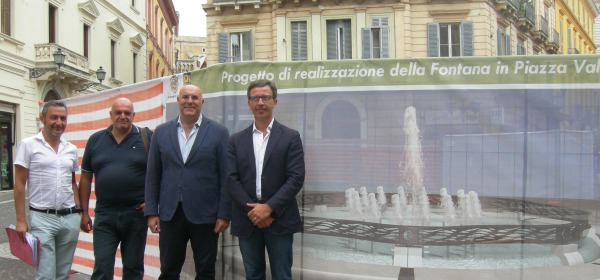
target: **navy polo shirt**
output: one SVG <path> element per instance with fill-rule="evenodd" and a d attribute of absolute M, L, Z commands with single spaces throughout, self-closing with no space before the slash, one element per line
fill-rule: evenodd
<path fill-rule="evenodd" d="M 81 166 L 82 171 L 92 172 L 95 178 L 96 211 L 134 209 L 144 202 L 144 193 L 147 156 L 141 136 L 141 128 L 133 126 L 131 132 L 118 145 L 112 133 L 112 125 L 106 129 L 97 132 L 90 136 L 85 148 Z M 149 138 L 151 137 L 152 131 L 148 131 Z"/>

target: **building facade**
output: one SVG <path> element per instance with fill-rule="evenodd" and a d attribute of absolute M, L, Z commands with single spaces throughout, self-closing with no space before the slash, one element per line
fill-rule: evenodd
<path fill-rule="evenodd" d="M 98 0 L 69 1 L 64 0 L 1 0 L 0 5 L 0 168 L 0 188 L 12 188 L 12 158 L 17 142 L 38 132 L 39 124 L 38 114 L 40 102 L 70 97 L 120 86 L 145 79 L 146 45 L 146 35 L 144 20 L 145 2 L 141 0 L 118 1 Z M 99 83 L 96 73 L 101 67 L 105 74 L 103 81 Z M 54 62 L 55 54 L 65 59 L 61 65 Z"/>
<path fill-rule="evenodd" d="M 175 39 L 175 72 L 178 73 L 189 72 L 204 68 L 206 68 L 206 58 L 207 50 L 206 37 L 186 36 L 177 36 Z"/>
<path fill-rule="evenodd" d="M 558 31 L 560 35 L 560 41 L 563 47 L 559 53 L 564 54 L 590 54 L 595 53 L 597 48 L 594 39 L 594 21 L 598 14 L 598 6 L 591 0 L 555 0 L 554 3 L 556 12 L 556 23 L 555 27 Z"/>
<path fill-rule="evenodd" d="M 594 20 L 593 34 L 594 42 L 596 46 L 600 46 L 600 15 L 597 15 Z M 594 3 L 597 9 L 600 10 L 600 0 L 594 0 Z M 596 53 L 600 53 L 600 49 L 596 48 Z"/>
<path fill-rule="evenodd" d="M 152 79 L 169 75 L 173 73 L 174 59 L 174 39 L 176 35 L 175 28 L 178 24 L 178 17 L 173 4 L 171 0 L 146 0 L 147 9 L 146 14 L 147 19 L 146 23 L 147 37 L 147 49 L 148 53 L 147 60 L 147 79 Z"/>
<path fill-rule="evenodd" d="M 349 59 L 439 57 L 512 55 L 530 55 L 566 53 L 568 29 L 560 30 L 560 23 L 564 20 L 575 26 L 590 26 L 590 28 L 578 27 L 571 37 L 580 41 L 572 44 L 580 47 L 580 53 L 593 53 L 596 49 L 594 43 L 580 43 L 591 37 L 591 21 L 598 13 L 597 7 L 590 6 L 587 0 L 571 0 L 566 7 L 575 7 L 578 11 L 573 18 L 565 19 L 566 9 L 550 0 L 519 1 L 515 0 L 468 1 L 412 0 L 382 0 L 368 1 L 362 0 L 346 1 L 338 0 L 288 1 L 282 0 L 254 1 L 210 0 L 203 7 L 207 14 L 207 27 L 208 65 L 227 62 L 256 60 L 279 61 L 299 61 Z M 587 22 L 582 25 L 577 23 L 579 20 Z"/>

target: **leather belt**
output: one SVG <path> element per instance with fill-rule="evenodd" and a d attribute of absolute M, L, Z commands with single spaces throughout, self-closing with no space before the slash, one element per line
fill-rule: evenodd
<path fill-rule="evenodd" d="M 57 209 L 37 209 L 30 206 L 29 209 L 32 211 L 40 212 L 48 214 L 61 215 L 67 215 L 71 214 L 78 213 L 82 212 L 82 209 L 76 207 L 61 209 L 55 210 Z"/>

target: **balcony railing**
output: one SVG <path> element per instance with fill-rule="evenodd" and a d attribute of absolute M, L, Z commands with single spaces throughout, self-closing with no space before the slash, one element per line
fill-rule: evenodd
<path fill-rule="evenodd" d="M 546 51 L 551 54 L 557 54 L 560 48 L 560 40 L 559 33 L 555 30 L 557 29 L 552 29 L 551 37 L 549 39 L 546 43 Z"/>
<path fill-rule="evenodd" d="M 538 26 L 537 31 L 540 31 L 547 39 L 548 35 L 548 22 L 546 18 L 544 17 L 540 17 L 540 21 Z"/>
<path fill-rule="evenodd" d="M 54 62 L 53 53 L 57 51 L 58 47 L 66 55 L 64 64 L 61 68 L 61 71 L 68 76 L 74 76 L 80 78 L 87 79 L 90 77 L 89 66 L 89 62 L 87 58 L 60 45 L 53 43 L 49 43 L 45 44 L 34 44 L 35 52 L 35 68 L 52 68 L 56 66 Z"/>
<path fill-rule="evenodd" d="M 539 17 L 539 20 L 536 26 L 535 30 L 532 34 L 532 38 L 536 43 L 540 44 L 544 44 L 548 38 L 548 22 L 546 18 L 544 17 Z"/>
<path fill-rule="evenodd" d="M 504 16 L 511 17 L 515 18 L 520 5 L 518 0 L 496 0 L 496 10 L 504 15 Z"/>
<path fill-rule="evenodd" d="M 531 31 L 535 25 L 535 10 L 534 6 L 530 3 L 525 2 L 521 2 L 517 21 L 517 26 L 523 31 Z"/>

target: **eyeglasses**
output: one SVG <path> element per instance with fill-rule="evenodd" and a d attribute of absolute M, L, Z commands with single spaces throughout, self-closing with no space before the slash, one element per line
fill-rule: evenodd
<path fill-rule="evenodd" d="M 270 101 L 274 98 L 271 96 L 253 96 L 248 99 L 253 102 L 259 102 L 257 101 L 262 100 L 264 102 Z"/>

